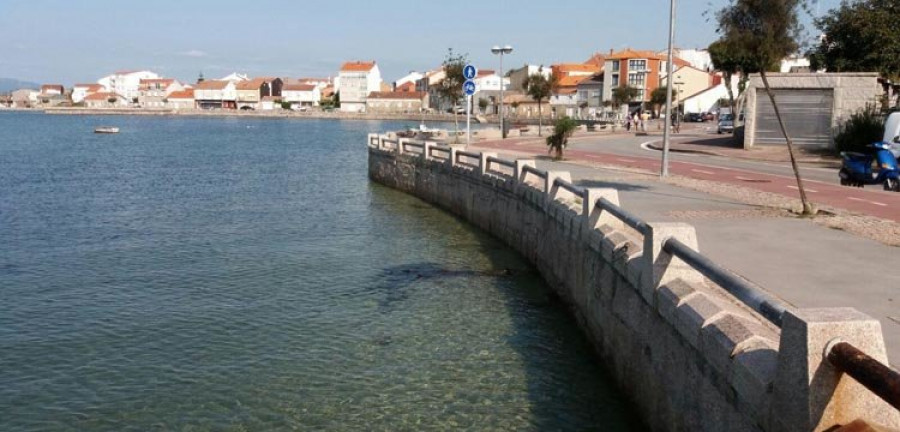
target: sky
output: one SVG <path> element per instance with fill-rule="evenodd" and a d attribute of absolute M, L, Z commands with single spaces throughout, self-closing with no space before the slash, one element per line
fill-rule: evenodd
<path fill-rule="evenodd" d="M 350 60 L 376 60 L 386 82 L 394 81 L 411 71 L 430 70 L 440 65 L 450 47 L 481 69 L 498 69 L 499 61 L 490 51 L 492 45 L 511 45 L 515 51 L 504 58 L 504 68 L 565 62 L 584 62 L 594 53 L 627 48 L 665 50 L 668 36 L 669 0 L 606 0 L 518 1 L 348 0 L 337 1 L 279 0 L 155 0 L 147 3 L 128 0 L 0 0 L 0 77 L 69 85 L 94 81 L 117 70 L 148 69 L 192 84 L 201 72 L 208 78 L 220 78 L 234 71 L 255 76 L 307 77 L 336 75 L 341 63 Z M 723 6 L 728 0 L 677 0 L 675 46 L 701 49 L 716 39 L 715 26 L 707 13 Z M 840 0 L 819 0 L 818 9 L 823 12 L 838 5 Z"/>

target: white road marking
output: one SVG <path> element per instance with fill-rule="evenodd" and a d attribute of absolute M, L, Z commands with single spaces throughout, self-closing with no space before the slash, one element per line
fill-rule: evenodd
<path fill-rule="evenodd" d="M 805 191 L 807 192 L 814 193 L 818 193 L 818 191 L 813 189 L 806 188 Z M 794 190 L 798 190 L 799 192 L 799 188 L 796 186 L 788 185 L 787 187 Z"/>
<path fill-rule="evenodd" d="M 634 162 L 638 162 L 635 160 L 627 159 L 623 159 L 619 158 L 618 161 L 625 162 L 630 162 L 628 163 Z"/>
<path fill-rule="evenodd" d="M 696 169 L 692 169 L 693 172 L 695 172 L 710 175 L 715 175 L 716 173 L 708 171 Z"/>
<path fill-rule="evenodd" d="M 883 207 L 887 207 L 889 205 L 884 203 L 874 201 L 870 201 L 854 197 L 848 197 L 849 201 L 850 200 L 872 204 Z"/>

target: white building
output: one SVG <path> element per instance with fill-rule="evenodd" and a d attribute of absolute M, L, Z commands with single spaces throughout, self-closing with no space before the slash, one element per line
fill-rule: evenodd
<path fill-rule="evenodd" d="M 412 83 L 414 88 L 416 82 L 424 77 L 424 74 L 417 72 L 410 72 L 409 74 L 397 80 L 393 84 L 393 88 L 395 91 L 399 88 L 408 83 Z"/>
<path fill-rule="evenodd" d="M 80 103 L 84 101 L 85 97 L 91 94 L 103 91 L 105 90 L 103 86 L 99 84 L 76 84 L 73 88 L 72 92 L 71 97 L 73 103 Z"/>
<path fill-rule="evenodd" d="M 145 71 L 118 71 L 97 81 L 108 92 L 114 93 L 128 101 L 132 101 L 138 97 L 140 93 L 140 81 L 143 79 L 160 79 L 159 75 L 153 72 L 144 70 Z"/>
<path fill-rule="evenodd" d="M 476 85 L 477 92 L 486 91 L 501 91 L 501 86 L 504 91 L 510 90 L 510 78 L 506 77 L 501 77 L 492 70 L 484 70 L 479 71 L 475 79 L 473 79 Z"/>
<path fill-rule="evenodd" d="M 217 81 L 227 81 L 236 83 L 238 82 L 247 81 L 251 80 L 247 74 L 242 74 L 235 72 L 222 78 Z"/>
<path fill-rule="evenodd" d="M 237 109 L 237 91 L 235 83 L 230 81 L 212 80 L 208 80 L 196 84 L 194 88 L 194 98 L 198 108 L 207 109 L 219 108 L 220 109 Z"/>
<path fill-rule="evenodd" d="M 168 95 L 166 108 L 179 110 L 184 109 L 191 109 L 195 108 L 194 89 L 185 89 L 180 91 L 176 91 Z"/>
<path fill-rule="evenodd" d="M 706 71 L 712 71 L 713 67 L 710 54 L 707 49 L 686 49 L 676 48 L 672 51 L 674 56 L 685 61 L 695 68 Z M 667 50 L 664 50 L 657 53 L 661 56 L 667 56 Z M 661 71 L 661 75 L 665 75 L 665 71 Z"/>
<path fill-rule="evenodd" d="M 308 84 L 296 82 L 286 82 L 282 88 L 282 101 L 290 103 L 299 106 L 319 106 L 321 99 L 321 89 L 316 84 Z"/>
<path fill-rule="evenodd" d="M 809 59 L 801 56 L 791 56 L 781 60 L 780 71 L 782 73 L 794 73 L 798 72 L 802 73 L 806 73 L 810 72 L 811 63 Z"/>
<path fill-rule="evenodd" d="M 167 105 L 166 98 L 171 94 L 175 92 L 184 90 L 184 86 L 176 80 L 172 79 L 142 79 L 140 82 L 140 89 L 138 99 L 140 106 L 146 108 L 165 108 Z"/>
<path fill-rule="evenodd" d="M 346 112 L 365 112 L 367 98 L 370 93 L 380 91 L 382 82 L 381 74 L 376 62 L 362 62 L 358 61 L 344 63 L 341 68 L 339 73 L 340 85 L 340 95 L 341 111 Z"/>

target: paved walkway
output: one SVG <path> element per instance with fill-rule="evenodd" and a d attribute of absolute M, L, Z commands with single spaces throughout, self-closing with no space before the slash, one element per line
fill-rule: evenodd
<path fill-rule="evenodd" d="M 655 176 L 644 176 L 611 169 L 600 169 L 578 164 L 538 160 L 538 166 L 543 169 L 570 171 L 574 182 L 587 187 L 610 187 L 619 189 L 621 205 L 647 221 L 680 221 L 696 226 L 700 251 L 715 261 L 765 288 L 791 305 L 802 308 L 829 307 L 854 307 L 880 320 L 885 334 L 889 357 L 894 364 L 900 364 L 900 248 L 891 247 L 802 219 L 767 213 L 759 208 L 728 199 L 678 187 L 656 181 Z M 516 158 L 515 153 L 499 151 L 505 158 Z M 584 157 L 588 155 L 570 155 L 570 157 Z"/>
<path fill-rule="evenodd" d="M 809 199 L 820 206 L 844 209 L 900 223 L 900 193 L 885 193 L 875 188 L 850 188 L 834 183 L 817 182 L 808 179 L 804 182 Z M 799 204 L 799 192 L 794 177 L 752 171 L 743 169 L 709 166 L 700 162 L 678 161 L 672 160 L 669 165 L 670 173 L 686 177 L 731 184 L 797 199 Z M 656 172 L 660 171 L 660 161 L 657 157 L 625 156 L 588 150 L 568 149 L 565 154 L 568 159 L 598 163 L 606 165 L 616 165 Z M 479 142 L 475 146 L 493 151 L 514 151 L 532 155 L 547 155 L 546 146 L 542 141 L 532 139 Z M 647 141 L 654 140 L 650 136 Z"/>

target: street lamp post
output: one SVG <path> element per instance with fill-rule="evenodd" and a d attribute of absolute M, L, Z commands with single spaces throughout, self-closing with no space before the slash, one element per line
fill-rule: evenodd
<path fill-rule="evenodd" d="M 670 21 L 667 60 L 667 72 L 666 76 L 667 84 L 666 123 L 672 122 L 672 105 L 673 75 L 673 47 L 675 32 L 675 0 L 670 0 Z M 670 126 L 667 124 L 664 129 L 663 150 L 660 177 L 667 177 L 669 173 L 668 166 L 668 160 L 670 144 Z"/>
<path fill-rule="evenodd" d="M 504 87 L 503 64 L 503 55 L 512 53 L 513 49 L 509 44 L 502 47 L 498 46 L 492 47 L 491 52 L 496 55 L 500 55 L 500 65 L 499 69 L 500 73 L 500 100 L 499 123 L 501 131 L 501 135 L 504 140 L 506 137 L 506 130 L 504 127 L 504 113 L 503 108 Z"/>

